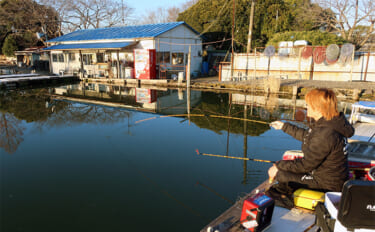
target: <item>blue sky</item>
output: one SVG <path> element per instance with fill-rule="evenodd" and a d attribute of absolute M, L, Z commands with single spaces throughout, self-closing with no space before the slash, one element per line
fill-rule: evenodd
<path fill-rule="evenodd" d="M 124 3 L 133 8 L 134 8 L 134 17 L 138 18 L 138 16 L 143 15 L 150 11 L 154 11 L 160 7 L 167 8 L 175 6 L 178 7 L 182 6 L 183 4 L 187 2 L 187 0 L 124 0 Z"/>

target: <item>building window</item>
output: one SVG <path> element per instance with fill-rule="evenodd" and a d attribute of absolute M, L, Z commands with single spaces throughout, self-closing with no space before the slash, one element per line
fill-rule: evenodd
<path fill-rule="evenodd" d="M 184 53 L 172 53 L 172 64 L 174 65 L 183 64 L 184 62 Z"/>
<path fill-rule="evenodd" d="M 96 53 L 96 57 L 97 63 L 104 63 L 104 53 Z"/>
<path fill-rule="evenodd" d="M 60 53 L 62 54 L 52 54 L 52 61 L 55 62 L 62 62 L 63 64 L 64 60 L 64 54 Z"/>
<path fill-rule="evenodd" d="M 83 60 L 83 64 L 86 65 L 92 65 L 93 63 L 92 54 L 83 54 L 82 56 Z"/>
<path fill-rule="evenodd" d="M 169 65 L 170 61 L 170 52 L 157 52 L 156 57 L 158 65 L 159 64 L 163 64 L 168 63 Z"/>
<path fill-rule="evenodd" d="M 69 61 L 75 61 L 75 54 L 73 53 L 69 53 Z"/>
<path fill-rule="evenodd" d="M 64 61 L 64 54 L 60 53 L 62 54 L 58 54 L 58 62 L 63 63 Z"/>

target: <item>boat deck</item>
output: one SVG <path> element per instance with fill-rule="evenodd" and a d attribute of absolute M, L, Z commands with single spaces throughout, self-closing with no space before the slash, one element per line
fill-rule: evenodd
<path fill-rule="evenodd" d="M 375 124 L 373 123 L 367 123 L 359 122 L 361 123 L 356 123 L 354 126 L 355 130 L 355 134 L 348 140 L 352 141 L 362 141 L 366 142 L 375 141 Z"/>

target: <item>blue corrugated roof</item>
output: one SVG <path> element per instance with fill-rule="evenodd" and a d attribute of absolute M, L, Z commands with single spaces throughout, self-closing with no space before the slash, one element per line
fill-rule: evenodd
<path fill-rule="evenodd" d="M 199 34 L 196 31 L 184 22 L 172 22 L 170 23 L 150 24 L 146 25 L 130 26 L 122 27 L 102 28 L 94 29 L 78 30 L 68 34 L 50 40 L 47 42 L 55 42 L 76 41 L 95 40 L 118 39 L 142 38 L 151 37 L 155 37 L 172 29 L 180 25 L 184 24 L 196 33 Z"/>
<path fill-rule="evenodd" d="M 43 50 L 63 50 L 82 49 L 103 49 L 103 48 L 107 49 L 111 49 L 124 48 L 134 43 L 132 42 L 113 42 L 109 43 L 91 43 L 71 44 L 60 44 L 48 47 Z"/>

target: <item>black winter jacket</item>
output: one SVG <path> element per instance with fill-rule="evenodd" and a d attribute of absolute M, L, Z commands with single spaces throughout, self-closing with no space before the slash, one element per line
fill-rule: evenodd
<path fill-rule="evenodd" d="M 304 158 L 292 160 L 284 160 L 278 161 L 276 165 L 278 169 L 295 173 L 308 173 L 312 175 L 319 185 L 321 189 L 332 191 L 341 191 L 343 184 L 348 178 L 348 171 L 347 155 L 345 150 L 346 138 L 351 137 L 354 133 L 354 129 L 346 119 L 343 113 L 340 113 L 340 115 L 328 120 L 321 118 L 317 121 L 312 123 L 309 129 L 300 128 L 289 123 L 284 123 L 282 130 L 302 142 L 302 151 L 304 154 Z"/>

